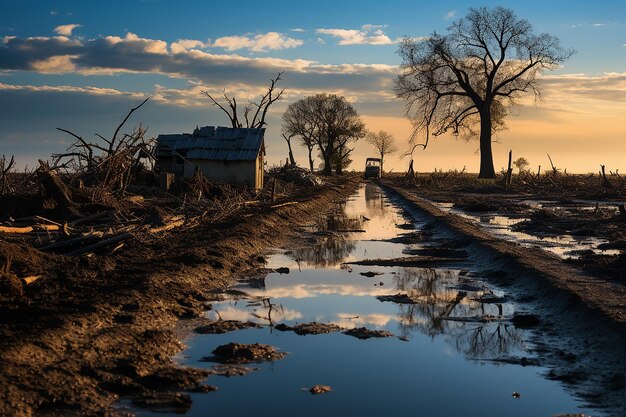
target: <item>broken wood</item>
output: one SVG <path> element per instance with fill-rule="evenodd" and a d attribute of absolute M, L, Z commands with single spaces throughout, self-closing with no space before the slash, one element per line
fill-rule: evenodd
<path fill-rule="evenodd" d="M 125 233 L 103 240 L 99 242 L 66 254 L 69 256 L 78 256 L 115 244 L 120 242 L 133 236 L 129 233 Z"/>
<path fill-rule="evenodd" d="M 43 231 L 47 232 L 52 231 L 56 231 L 60 229 L 58 225 L 48 225 L 38 224 L 40 225 L 26 226 L 21 227 L 13 226 L 0 226 L 0 232 L 5 233 L 21 234 L 25 234 L 33 232 Z"/>
<path fill-rule="evenodd" d="M 99 220 L 112 214 L 112 212 L 101 212 L 85 217 L 80 218 L 76 220 L 69 222 L 69 225 L 73 226 L 77 226 L 81 224 L 87 223 L 95 220 Z"/>
<path fill-rule="evenodd" d="M 290 201 L 292 202 L 287 202 L 270 206 L 273 209 L 282 207 L 291 205 L 298 204 L 298 202 L 296 201 Z"/>
<path fill-rule="evenodd" d="M 33 276 L 28 276 L 20 279 L 24 285 L 29 285 L 33 283 L 37 280 L 43 276 L 41 275 L 31 275 Z"/>
<path fill-rule="evenodd" d="M 74 214 L 76 213 L 70 190 L 56 174 L 54 170 L 50 169 L 48 163 L 40 159 L 39 161 L 40 165 L 37 171 L 38 177 L 46 195 L 53 200 L 54 200 L 56 207 L 60 208 L 63 212 Z"/>
<path fill-rule="evenodd" d="M 162 226 L 160 226 L 148 229 L 148 232 L 153 234 L 158 233 L 176 228 L 181 226 L 185 223 L 185 219 L 181 216 L 177 216 L 174 220 Z"/>
<path fill-rule="evenodd" d="M 81 236 L 75 238 L 54 242 L 41 247 L 39 249 L 44 251 L 49 250 L 75 246 L 82 243 L 92 240 L 96 240 L 101 238 L 104 234 L 101 232 L 94 232 L 87 235 Z"/>

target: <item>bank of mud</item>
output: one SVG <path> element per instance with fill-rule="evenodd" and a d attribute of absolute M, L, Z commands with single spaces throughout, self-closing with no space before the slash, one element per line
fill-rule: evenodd
<path fill-rule="evenodd" d="M 262 205 L 242 210 L 223 222 L 198 227 L 178 233 L 174 231 L 162 238 L 147 241 L 131 240 L 124 249 L 109 255 L 72 257 L 43 253 L 26 244 L 0 241 L 0 255 L 5 259 L 11 258 L 12 271 L 19 275 L 45 274 L 46 278 L 25 287 L 23 294 L 2 300 L 0 304 L 0 324 L 2 368 L 0 375 L 0 415 L 15 416 L 46 415 L 116 415 L 123 413 L 111 405 L 120 398 L 128 398 L 137 405 L 153 409 L 184 410 L 190 406 L 189 399 L 182 391 L 208 392 L 214 388 L 202 383 L 208 373 L 197 369 L 176 367 L 170 358 L 184 347 L 173 329 L 180 320 L 201 317 L 207 301 L 214 292 L 226 288 L 235 276 L 250 273 L 264 266 L 263 252 L 269 245 L 276 245 L 293 234 L 294 226 L 323 212 L 332 202 L 351 194 L 361 181 L 358 177 L 330 181 L 324 186 L 312 188 L 294 197 L 285 205 Z"/>
<path fill-rule="evenodd" d="M 487 280 L 515 295 L 515 299 L 531 314 L 537 316 L 540 324 L 534 329 L 532 339 L 542 364 L 551 369 L 545 376 L 550 379 L 558 380 L 579 397 L 599 408 L 606 408 L 609 415 L 623 415 L 626 411 L 623 399 L 626 394 L 626 362 L 624 358 L 626 342 L 626 288 L 614 280 L 594 275 L 578 268 L 572 263 L 537 247 L 523 247 L 515 243 L 497 238 L 470 220 L 443 210 L 421 195 L 429 194 L 397 178 L 381 181 L 382 186 L 404 204 L 408 211 L 416 210 L 431 219 L 430 228 L 456 241 L 459 248 L 467 250 L 485 268 Z"/>

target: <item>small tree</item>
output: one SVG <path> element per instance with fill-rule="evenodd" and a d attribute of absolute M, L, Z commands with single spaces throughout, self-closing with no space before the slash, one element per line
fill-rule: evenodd
<path fill-rule="evenodd" d="M 480 167 L 479 178 L 495 178 L 495 173 L 492 154 L 492 133 L 503 121 L 509 107 L 523 94 L 529 92 L 539 96 L 538 75 L 542 70 L 553 70 L 575 52 L 561 48 L 557 38 L 548 34 L 535 34 L 531 25 L 527 20 L 518 18 L 512 10 L 500 7 L 492 9 L 482 8 L 471 8 L 467 16 L 453 23 L 445 35 L 434 33 L 426 40 L 403 39 L 399 51 L 402 58 L 401 73 L 396 82 L 396 94 L 407 101 L 407 113 L 413 120 L 415 132 L 425 132 L 425 143 L 418 145 L 426 148 L 430 135 L 436 136 L 450 131 L 454 133 L 464 132 L 479 137 L 480 157 Z"/>
<path fill-rule="evenodd" d="M 385 156 L 395 153 L 398 149 L 395 143 L 395 139 L 392 135 L 385 131 L 381 130 L 378 133 L 374 132 L 368 132 L 366 138 L 367 142 L 374 146 L 381 160 L 381 175 L 383 170 Z"/>
<path fill-rule="evenodd" d="M 520 173 L 526 169 L 529 165 L 529 163 L 527 159 L 523 157 L 518 157 L 513 163 L 518 169 Z"/>

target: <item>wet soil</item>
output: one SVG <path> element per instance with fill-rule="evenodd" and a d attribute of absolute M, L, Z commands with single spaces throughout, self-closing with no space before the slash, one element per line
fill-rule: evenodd
<path fill-rule="evenodd" d="M 120 398 L 130 398 L 136 405 L 181 411 L 188 407 L 188 395 L 179 391 L 204 392 L 211 390 L 200 383 L 209 373 L 175 365 L 171 357 L 184 347 L 174 329 L 179 320 L 203 316 L 206 302 L 214 296 L 214 290 L 224 291 L 235 275 L 247 274 L 264 266 L 262 255 L 268 245 L 274 245 L 294 234 L 294 226 L 316 215 L 333 201 L 353 192 L 360 180 L 354 177 L 335 180 L 323 186 L 309 189 L 292 199 L 298 203 L 276 208 L 265 206 L 242 212 L 219 223 L 202 224 L 191 230 L 169 233 L 164 239 L 150 240 L 132 239 L 124 249 L 108 255 L 72 257 L 43 253 L 29 245 L 0 240 L 0 264 L 11 257 L 11 273 L 17 276 L 44 275 L 41 279 L 25 287 L 22 294 L 3 292 L 0 301 L 0 355 L 3 361 L 0 376 L 0 416 L 33 416 L 115 415 L 127 413 L 111 406 Z M 230 328 L 205 322 L 205 330 L 218 332 Z"/>

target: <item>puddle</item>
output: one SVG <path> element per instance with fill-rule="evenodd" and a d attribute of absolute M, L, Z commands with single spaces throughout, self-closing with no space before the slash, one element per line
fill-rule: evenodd
<path fill-rule="evenodd" d="M 256 370 L 245 376 L 211 376 L 207 382 L 220 388 L 209 394 L 190 394 L 194 404 L 187 416 L 221 415 L 291 416 L 347 415 L 370 416 L 418 415 L 439 416 L 548 416 L 567 413 L 590 413 L 557 382 L 541 377 L 548 370 L 539 366 L 519 366 L 535 364 L 529 341 L 529 331 L 514 327 L 509 320 L 518 308 L 503 292 L 480 281 L 480 267 L 461 257 L 451 257 L 439 267 L 362 266 L 344 264 L 365 259 L 405 257 L 408 250 L 431 249 L 441 243 L 434 240 L 394 243 L 389 240 L 412 231 L 405 225 L 412 224 L 418 231 L 426 220 L 405 218 L 401 209 L 386 197 L 378 187 L 368 184 L 359 190 L 358 194 L 310 226 L 306 246 L 269 256 L 267 268 L 289 267 L 290 274 L 269 273 L 260 286 L 240 285 L 235 288 L 248 294 L 247 298 L 229 299 L 212 303 L 207 316 L 214 319 L 248 321 L 260 324 L 261 328 L 247 328 L 223 334 L 198 335 L 188 341 L 188 348 L 178 358 L 179 362 L 209 369 L 216 364 L 201 361 L 217 347 L 231 342 L 268 344 L 287 354 L 282 360 L 253 364 Z M 362 340 L 339 331 L 303 336 L 290 331 L 280 331 L 272 326 L 280 325 L 282 329 L 309 322 L 337 325 L 344 329 L 364 328 L 389 332 L 395 337 L 378 337 Z M 313 396 L 307 390 L 317 385 L 330 386 L 332 391 Z M 386 296 L 403 294 L 411 303 L 384 301 Z M 139 415 L 151 414 L 140 410 Z"/>
<path fill-rule="evenodd" d="M 444 211 L 455 214 L 472 221 L 498 238 L 514 242 L 527 247 L 539 247 L 555 254 L 564 259 L 578 259 L 581 253 L 590 250 L 597 254 L 616 255 L 622 253 L 618 250 L 607 250 L 599 249 L 599 245 L 608 242 L 599 238 L 583 236 L 574 236 L 566 234 L 557 237 L 551 236 L 539 236 L 519 231 L 513 230 L 512 226 L 530 219 L 516 215 L 508 216 L 502 213 L 495 212 L 491 213 L 472 213 L 453 207 L 453 203 L 441 202 L 431 202 Z M 525 205 L 537 209 L 547 207 L 566 211 L 571 210 L 587 210 L 591 211 L 595 209 L 595 201 L 592 205 L 588 201 L 585 206 L 578 202 L 575 206 L 565 206 L 561 203 L 524 200 Z M 608 207 L 609 203 L 604 205 Z"/>

